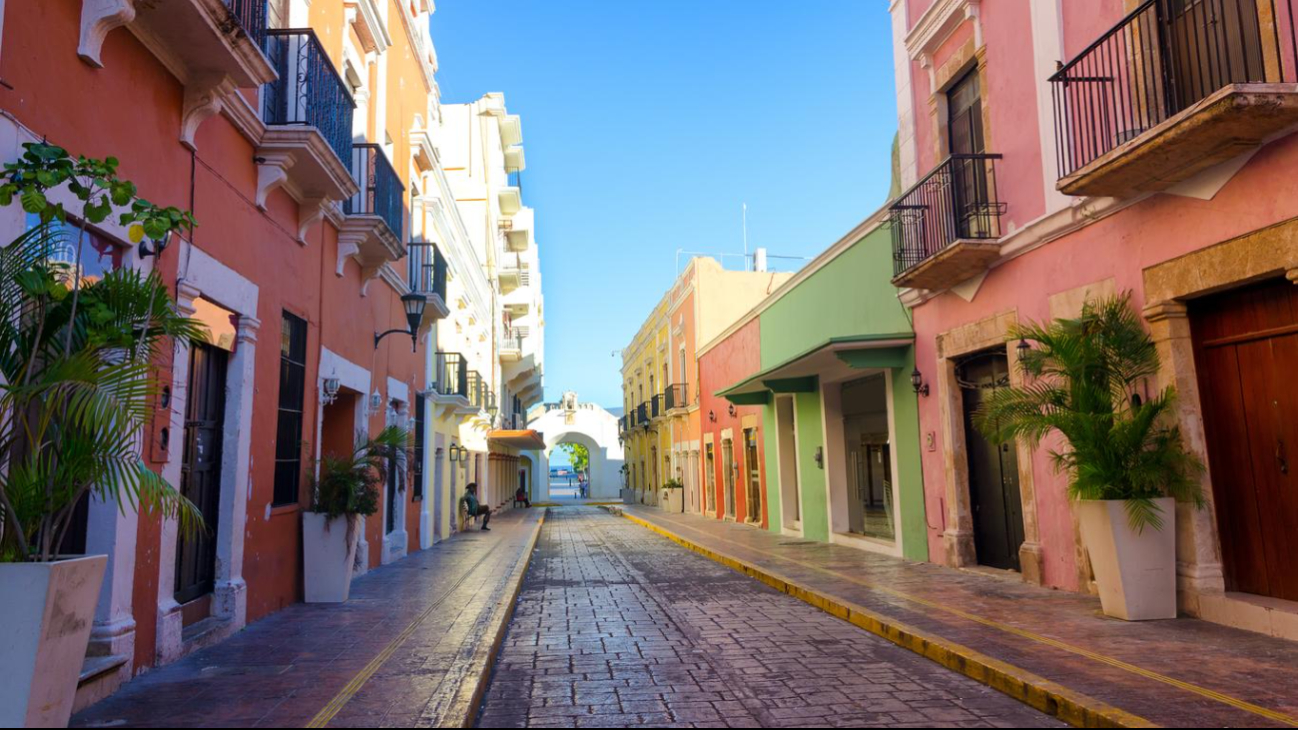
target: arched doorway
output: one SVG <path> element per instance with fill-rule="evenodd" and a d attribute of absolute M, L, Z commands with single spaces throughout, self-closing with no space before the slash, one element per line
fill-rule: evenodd
<path fill-rule="evenodd" d="M 533 493 L 538 500 L 549 500 L 572 495 L 566 488 L 562 495 L 550 493 L 550 467 L 552 458 L 561 444 L 571 443 L 583 446 L 589 454 L 587 497 L 594 500 L 618 500 L 621 496 L 621 470 L 623 463 L 623 451 L 618 439 L 618 419 L 606 410 L 594 404 L 578 403 L 575 394 L 567 393 L 561 403 L 549 404 L 545 411 L 529 423 L 529 428 L 544 434 L 546 449 L 534 467 L 532 475 Z M 567 463 L 567 458 L 558 455 L 554 463 Z"/>

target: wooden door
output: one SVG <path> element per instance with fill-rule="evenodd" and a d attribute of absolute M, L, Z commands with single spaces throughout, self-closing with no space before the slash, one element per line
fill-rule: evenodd
<path fill-rule="evenodd" d="M 990 443 L 973 424 L 972 416 L 995 390 L 1009 385 L 1009 371 L 1007 355 L 1003 350 L 978 354 L 960 364 L 956 373 L 962 390 L 970 493 L 976 553 L 979 564 L 1003 569 L 1020 570 L 1018 551 L 1024 540 L 1024 531 L 1016 449 L 1013 443 L 998 445 Z"/>
<path fill-rule="evenodd" d="M 735 500 L 735 475 L 737 468 L 734 459 L 734 452 L 732 440 L 724 440 L 722 444 L 722 464 L 723 474 L 725 515 L 732 518 L 736 517 Z"/>
<path fill-rule="evenodd" d="M 1298 287 L 1283 278 L 1193 302 L 1190 309 L 1216 516 L 1221 542 L 1227 589 L 1298 601 L 1298 477 L 1295 473 L 1298 444 L 1298 390 L 1291 380 L 1298 371 Z"/>
<path fill-rule="evenodd" d="M 201 511 L 205 527 L 193 535 L 178 535 L 175 578 L 175 600 L 182 605 L 212 592 L 215 578 L 216 542 L 219 514 L 223 424 L 228 353 L 205 343 L 192 342 L 189 347 L 191 351 L 181 477 L 181 493 Z"/>
<path fill-rule="evenodd" d="M 748 429 L 744 431 L 748 489 L 747 493 L 746 520 L 752 522 L 761 522 L 761 506 L 762 498 L 756 429 Z"/>

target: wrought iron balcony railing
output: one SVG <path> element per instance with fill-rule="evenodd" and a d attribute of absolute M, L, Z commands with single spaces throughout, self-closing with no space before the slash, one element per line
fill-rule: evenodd
<path fill-rule="evenodd" d="M 479 372 L 475 371 L 469 371 L 468 376 L 468 396 L 470 404 L 477 408 L 482 409 L 487 406 L 487 391 L 486 382 Z"/>
<path fill-rule="evenodd" d="M 412 242 L 407 245 L 409 285 L 412 292 L 423 294 L 427 296 L 437 295 L 446 303 L 447 295 L 447 282 L 448 264 L 436 243 L 424 242 Z"/>
<path fill-rule="evenodd" d="M 263 87 L 263 118 L 267 125 L 307 125 L 316 127 L 343 164 L 349 164 L 352 158 L 353 117 L 355 105 L 346 85 L 332 64 L 314 32 L 309 29 L 271 29 L 266 31 L 265 52 L 280 78 Z"/>
<path fill-rule="evenodd" d="M 636 425 L 648 427 L 650 419 L 649 414 L 649 404 L 646 402 L 639 405 L 636 410 Z"/>
<path fill-rule="evenodd" d="M 1291 12 L 1277 17 L 1275 0 L 1147 0 L 1051 76 L 1059 175 L 1065 177 L 1230 84 L 1293 82 L 1298 63 Z M 1283 65 L 1287 49 L 1293 59 L 1287 72 Z"/>
<path fill-rule="evenodd" d="M 686 384 L 675 384 L 667 387 L 664 392 L 665 406 L 665 410 L 670 411 L 681 408 L 685 408 L 689 405 L 688 398 L 688 388 Z"/>
<path fill-rule="evenodd" d="M 268 9 L 267 0 L 224 0 L 229 12 L 229 24 L 243 30 L 258 48 L 265 48 L 265 43 L 267 31 Z"/>
<path fill-rule="evenodd" d="M 994 162 L 1002 157 L 996 154 L 954 154 L 941 163 L 927 176 L 899 197 L 890 208 L 891 229 L 894 255 L 894 275 L 900 275 L 939 253 L 956 241 L 998 239 L 1001 235 L 1000 220 L 1005 211 L 1005 204 L 998 199 Z"/>
<path fill-rule="evenodd" d="M 437 352 L 435 356 L 435 378 L 434 389 L 439 395 L 469 398 L 468 370 L 463 356 L 459 353 Z"/>
<path fill-rule="evenodd" d="M 663 414 L 664 410 L 663 406 L 664 398 L 663 394 L 656 394 L 652 397 L 651 404 L 651 417 L 656 418 Z"/>
<path fill-rule="evenodd" d="M 375 215 L 381 217 L 395 236 L 401 237 L 403 229 L 404 203 L 404 186 L 382 148 L 376 143 L 353 144 L 351 163 L 352 176 L 360 188 L 359 192 L 345 202 L 344 211 L 352 215 Z"/>

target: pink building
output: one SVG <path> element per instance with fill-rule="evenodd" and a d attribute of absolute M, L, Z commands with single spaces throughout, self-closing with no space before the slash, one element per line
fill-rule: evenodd
<path fill-rule="evenodd" d="M 1129 291 L 1159 346 L 1163 368 L 1151 391 L 1173 384 L 1179 393 L 1179 420 L 1188 445 L 1206 464 L 1207 509 L 1180 504 L 1176 518 L 1179 603 L 1184 614 L 1298 639 L 1298 473 L 1288 466 L 1298 444 L 1298 389 L 1283 387 L 1284 373 L 1298 371 L 1298 139 L 1298 65 L 1289 3 L 1269 0 L 1181 0 L 991 3 L 974 0 L 894 0 L 891 6 L 900 128 L 899 156 L 903 192 L 891 205 L 896 287 L 914 316 L 918 369 L 929 390 L 919 409 L 931 556 L 937 563 L 1019 570 L 1024 580 L 1069 590 L 1088 591 L 1093 577 L 1063 476 L 1055 473 L 1046 450 L 990 446 L 969 424 L 968 415 L 991 389 L 1017 382 L 1016 349 L 1005 337 L 1013 323 L 1074 316 L 1087 298 Z"/>

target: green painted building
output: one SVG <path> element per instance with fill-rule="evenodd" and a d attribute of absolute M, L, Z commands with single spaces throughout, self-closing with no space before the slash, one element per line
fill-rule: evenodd
<path fill-rule="evenodd" d="M 914 337 L 908 316 L 890 282 L 893 267 L 890 232 L 883 214 L 871 217 L 810 264 L 728 332 L 736 332 L 755 318 L 760 319 L 760 372 L 721 390 L 719 394 L 737 405 L 762 405 L 768 529 L 808 539 L 846 544 L 918 561 L 928 560 L 916 395 L 910 380 L 914 364 Z"/>

